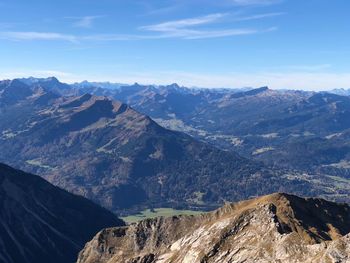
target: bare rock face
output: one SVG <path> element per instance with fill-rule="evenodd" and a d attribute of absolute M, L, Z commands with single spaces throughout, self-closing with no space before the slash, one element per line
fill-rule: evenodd
<path fill-rule="evenodd" d="M 319 199 L 305 199 L 285 194 L 275 194 L 233 204 L 228 204 L 214 212 L 198 216 L 185 216 L 166 218 L 149 219 L 123 227 L 106 229 L 97 234 L 85 247 L 80 253 L 78 263 L 178 263 L 231 262 L 328 262 L 350 262 L 350 235 L 346 235 L 350 230 L 350 207 L 344 204 L 338 204 Z"/>

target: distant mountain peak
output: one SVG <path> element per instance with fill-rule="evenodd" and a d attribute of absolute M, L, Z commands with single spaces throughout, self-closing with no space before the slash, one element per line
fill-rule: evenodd
<path fill-rule="evenodd" d="M 72 84 L 73 87 L 78 88 L 89 88 L 100 88 L 110 90 L 116 90 L 123 86 L 129 86 L 128 84 L 118 83 L 113 83 L 108 81 L 102 82 L 90 82 L 86 80 L 83 81 L 79 83 L 76 83 Z"/>
<path fill-rule="evenodd" d="M 19 78 L 18 80 L 28 85 L 32 85 L 38 83 L 45 82 L 60 83 L 60 82 L 57 78 L 53 76 L 45 78 L 40 78 L 32 77 L 33 76 L 26 78 Z"/>
<path fill-rule="evenodd" d="M 248 91 L 246 91 L 246 93 L 251 94 L 257 94 L 265 92 L 270 90 L 268 86 L 265 86 L 258 88 Z"/>
<path fill-rule="evenodd" d="M 169 87 L 174 88 L 180 88 L 180 87 L 177 83 L 173 83 L 169 85 Z"/>
<path fill-rule="evenodd" d="M 238 92 L 233 94 L 228 97 L 232 98 L 237 98 L 253 96 L 264 93 L 270 91 L 270 89 L 266 86 L 264 87 L 263 87 L 246 91 Z"/>
<path fill-rule="evenodd" d="M 44 81 L 48 82 L 61 83 L 57 78 L 53 76 L 54 77 L 49 77 L 43 80 Z"/>

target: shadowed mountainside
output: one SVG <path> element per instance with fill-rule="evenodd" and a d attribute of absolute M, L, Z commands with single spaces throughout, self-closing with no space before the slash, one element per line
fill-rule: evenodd
<path fill-rule="evenodd" d="M 87 241 L 92 238 L 95 233 L 103 228 L 118 225 L 123 226 L 124 222 L 108 211 L 98 206 L 85 198 L 71 194 L 50 184 L 38 176 L 25 173 L 0 163 L 0 262 L 5 263 L 45 263 L 50 262 L 54 263 L 71 262 L 75 261 L 78 253 Z"/>

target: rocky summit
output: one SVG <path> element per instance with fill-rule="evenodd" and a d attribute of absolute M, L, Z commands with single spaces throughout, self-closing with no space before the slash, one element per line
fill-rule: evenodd
<path fill-rule="evenodd" d="M 213 212 L 197 216 L 183 216 L 166 218 L 148 219 L 128 226 L 105 229 L 97 234 L 85 247 L 80 253 L 77 263 L 168 263 L 241 262 L 294 262 L 350 262 L 350 235 L 346 235 L 350 232 L 350 209 L 348 205 L 329 202 L 322 199 L 306 199 L 286 194 L 274 194 L 258 198 L 226 205 Z"/>

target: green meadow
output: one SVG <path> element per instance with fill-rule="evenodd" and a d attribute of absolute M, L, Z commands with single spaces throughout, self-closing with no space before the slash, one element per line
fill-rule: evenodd
<path fill-rule="evenodd" d="M 158 216 L 169 217 L 179 215 L 196 215 L 204 213 L 205 212 L 200 211 L 184 210 L 178 210 L 170 208 L 157 208 L 152 210 L 148 209 L 140 212 L 140 213 L 133 215 L 127 216 L 122 218 L 125 222 L 130 223 L 137 222 L 144 219 L 151 218 L 160 217 Z"/>

